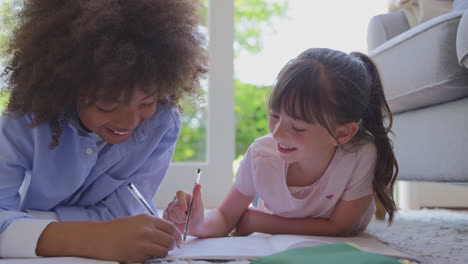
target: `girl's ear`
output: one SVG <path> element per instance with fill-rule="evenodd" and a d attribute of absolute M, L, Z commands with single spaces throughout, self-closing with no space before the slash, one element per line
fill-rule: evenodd
<path fill-rule="evenodd" d="M 352 139 L 355 134 L 359 131 L 359 125 L 355 122 L 350 122 L 343 125 L 338 126 L 336 130 L 336 140 L 333 140 L 333 145 L 338 146 L 343 145 Z"/>

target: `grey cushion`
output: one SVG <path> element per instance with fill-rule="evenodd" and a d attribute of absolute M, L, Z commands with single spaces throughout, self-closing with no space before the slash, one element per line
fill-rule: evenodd
<path fill-rule="evenodd" d="M 468 0 L 454 0 L 453 3 L 453 10 L 463 10 L 468 8 Z"/>
<path fill-rule="evenodd" d="M 406 31 L 410 28 L 407 18 L 403 11 L 399 11 L 397 12 L 391 12 L 391 13 L 374 16 L 371 20 L 368 26 L 367 41 L 368 49 L 371 50 L 379 46 L 390 39 Z"/>
<path fill-rule="evenodd" d="M 468 182 L 468 98 L 462 99 L 434 106 L 401 113 L 394 116 L 394 122 L 393 131 L 395 135 L 394 140 L 394 150 L 399 164 L 400 172 L 398 178 L 403 180 L 422 181 L 455 182 Z"/>
<path fill-rule="evenodd" d="M 468 95 L 468 70 L 459 65 L 456 52 L 456 38 L 458 25 L 463 14 L 463 11 L 449 13 L 430 20 L 415 27 L 393 38 L 372 50 L 369 54 L 375 62 L 381 73 L 381 77 L 386 96 L 391 109 L 396 113 L 458 99 Z"/>
<path fill-rule="evenodd" d="M 467 68 L 468 68 L 468 10 L 466 10 L 460 21 L 460 23 L 457 32 L 456 47 L 457 55 L 460 65 L 462 65 Z"/>

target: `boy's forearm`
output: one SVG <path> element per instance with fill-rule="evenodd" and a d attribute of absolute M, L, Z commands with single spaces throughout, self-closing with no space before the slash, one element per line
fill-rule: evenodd
<path fill-rule="evenodd" d="M 92 257 L 96 254 L 92 253 L 96 248 L 93 249 L 93 243 L 95 236 L 93 240 L 93 235 L 98 233 L 100 222 L 53 222 L 48 225 L 39 238 L 36 249 L 36 254 L 39 256 L 53 257 L 54 256 L 71 256 Z"/>
<path fill-rule="evenodd" d="M 340 228 L 331 221 L 327 219 L 315 218 L 287 218 L 254 210 L 249 211 L 251 228 L 253 232 L 258 232 L 272 234 L 289 234 L 304 235 L 327 236 L 340 236 L 345 234 Z"/>

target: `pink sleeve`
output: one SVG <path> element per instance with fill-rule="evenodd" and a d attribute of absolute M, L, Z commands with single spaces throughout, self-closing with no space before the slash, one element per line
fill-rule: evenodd
<path fill-rule="evenodd" d="M 249 147 L 239 166 L 236 177 L 235 184 L 239 192 L 247 196 L 255 196 L 256 192 L 253 179 L 254 173 L 253 174 L 254 169 L 253 156 L 252 152 L 252 147 Z"/>
<path fill-rule="evenodd" d="M 358 151 L 357 156 L 356 164 L 354 168 L 350 179 L 342 196 L 342 200 L 349 201 L 354 200 L 368 195 L 373 194 L 373 188 L 372 183 L 374 178 L 376 157 L 376 149 L 373 143 L 364 146 Z"/>

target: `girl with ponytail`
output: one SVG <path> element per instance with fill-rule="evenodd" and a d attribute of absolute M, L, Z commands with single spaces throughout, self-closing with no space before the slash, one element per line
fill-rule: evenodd
<path fill-rule="evenodd" d="M 398 167 L 388 135 L 391 131 L 392 117 L 384 95 L 382 85 L 375 65 L 366 55 L 356 52 L 349 54 L 334 50 L 313 48 L 305 51 L 285 65 L 279 74 L 269 101 L 269 128 L 271 133 L 255 140 L 248 150 L 239 168 L 236 179 L 229 193 L 219 207 L 205 214 L 202 203 L 200 185 L 194 186 L 192 212 L 188 230 L 190 235 L 198 237 L 209 237 L 224 236 L 232 232 L 238 235 L 248 235 L 254 232 L 277 234 L 291 234 L 337 236 L 350 235 L 365 230 L 376 210 L 375 201 L 383 207 L 391 224 L 396 207 L 392 194 Z M 164 218 L 174 223 L 182 230 L 187 219 L 187 205 L 192 197 L 186 193 L 179 191 L 164 213 Z M 256 208 L 248 207 L 256 196 L 258 200 Z"/>

